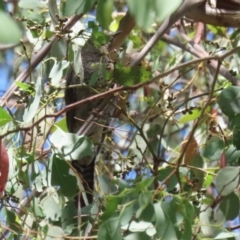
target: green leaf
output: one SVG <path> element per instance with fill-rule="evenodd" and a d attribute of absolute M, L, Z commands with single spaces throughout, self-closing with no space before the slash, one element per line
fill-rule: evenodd
<path fill-rule="evenodd" d="M 152 237 L 148 235 L 144 232 L 139 232 L 135 233 L 132 233 L 125 237 L 124 236 L 124 240 L 151 240 L 152 238 Z"/>
<path fill-rule="evenodd" d="M 98 240 L 104 240 L 102 239 L 111 240 L 122 239 L 121 235 L 120 222 L 120 218 L 118 217 L 114 217 L 116 218 L 111 218 L 106 221 L 103 222 L 100 227 L 98 233 Z"/>
<path fill-rule="evenodd" d="M 75 194 L 76 196 L 77 188 L 77 182 L 75 177 L 69 174 L 70 167 L 69 166 L 65 161 L 57 157 L 56 154 L 53 154 L 51 159 L 52 163 L 52 169 L 51 180 L 51 184 L 54 186 L 59 186 L 60 188 L 61 193 L 65 196 L 69 198 L 72 198 Z"/>
<path fill-rule="evenodd" d="M 156 12 L 157 21 L 161 21 L 166 20 L 164 19 L 168 17 L 181 5 L 182 1 L 183 0 L 169 0 L 167 1 L 158 0 L 154 1 L 154 8 Z"/>
<path fill-rule="evenodd" d="M 114 71 L 114 77 L 115 77 L 117 82 L 122 85 L 125 86 L 131 86 L 135 84 L 142 83 L 148 81 L 151 77 L 151 72 L 147 70 L 142 67 L 121 67 L 120 65 L 116 65 Z"/>
<path fill-rule="evenodd" d="M 113 216 L 116 210 L 121 198 L 113 196 L 112 197 L 111 195 L 107 197 L 106 205 L 105 206 L 105 210 L 101 218 L 102 221 L 109 219 L 112 215 Z"/>
<path fill-rule="evenodd" d="M 153 182 L 154 181 L 154 177 L 150 177 L 152 178 L 149 178 L 137 183 L 135 187 L 135 191 L 139 192 L 140 191 L 146 190 Z"/>
<path fill-rule="evenodd" d="M 185 216 L 189 221 L 189 222 L 193 222 L 192 221 L 194 218 L 195 214 L 195 210 L 193 206 L 187 199 L 183 199 L 183 203 Z"/>
<path fill-rule="evenodd" d="M 226 152 L 226 157 L 227 163 L 228 163 L 232 164 L 237 162 L 237 161 L 240 156 L 240 152 L 239 150 L 235 150 L 237 149 L 231 144 L 230 146 L 229 144 L 229 148 L 226 150 L 225 154 Z"/>
<path fill-rule="evenodd" d="M 141 4 L 138 3 L 140 2 L 133 0 L 127 0 L 128 7 L 130 11 L 131 15 L 133 15 L 135 18 L 137 25 L 138 25 L 144 29 L 147 30 L 151 25 L 154 21 L 155 16 L 154 12 L 154 0 L 141 0 Z"/>
<path fill-rule="evenodd" d="M 50 225 L 49 227 L 48 225 L 48 229 L 45 240 L 54 240 L 58 239 L 59 240 L 63 240 L 64 238 L 64 233 L 62 228 L 55 226 Z"/>
<path fill-rule="evenodd" d="M 239 183 L 239 167 L 231 167 L 229 166 L 224 168 L 219 171 L 216 177 L 216 188 L 219 194 L 223 195 L 221 196 L 226 196 L 233 192 L 237 187 Z"/>
<path fill-rule="evenodd" d="M 98 175 L 97 178 L 99 184 L 100 190 L 103 195 L 108 194 L 111 192 L 113 185 L 110 180 L 107 176 L 104 176 Z M 112 190 L 115 192 L 117 189 Z"/>
<path fill-rule="evenodd" d="M 1 10 L 0 11 L 0 43 L 3 44 L 15 44 L 19 42 L 21 37 L 22 37 L 22 34 L 18 26 L 14 21 L 8 14 Z"/>
<path fill-rule="evenodd" d="M 81 54 L 81 50 L 78 45 L 73 44 L 75 45 L 72 46 L 74 58 L 73 62 L 73 66 L 74 72 L 78 77 L 79 75 L 79 81 L 80 79 L 79 83 L 82 83 L 84 79 L 84 71 L 83 67 Z"/>
<path fill-rule="evenodd" d="M 169 225 L 167 229 L 167 237 L 165 234 L 165 238 L 168 239 L 172 239 L 176 238 L 177 239 L 181 239 L 181 233 L 178 226 L 184 219 L 182 215 L 180 214 L 182 210 L 182 203 L 180 206 L 180 203 L 179 198 L 175 197 L 174 197 L 169 201 L 171 202 L 161 202 L 161 205 L 165 215 L 169 222 Z"/>
<path fill-rule="evenodd" d="M 54 42 L 51 49 L 51 57 L 57 59 L 58 61 L 62 61 L 64 62 L 67 60 L 61 60 L 66 58 L 67 50 L 68 50 L 66 44 L 65 40 L 61 39 L 59 40 Z M 47 32 L 45 33 L 49 35 L 50 38 L 52 34 L 51 32 Z M 60 67 L 62 67 L 61 65 Z"/>
<path fill-rule="evenodd" d="M 191 114 L 189 113 L 186 114 L 179 119 L 179 123 L 184 124 L 188 122 L 192 121 L 198 118 L 201 114 L 201 110 L 197 109 L 193 109 L 192 111 L 191 109 Z"/>
<path fill-rule="evenodd" d="M 211 174 L 207 174 L 205 178 L 204 185 L 203 186 L 204 188 L 208 188 L 212 183 L 214 179 L 213 175 Z"/>
<path fill-rule="evenodd" d="M 33 93 L 35 91 L 31 88 L 33 87 L 29 84 L 17 81 L 14 82 L 21 90 L 26 91 L 30 93 Z"/>
<path fill-rule="evenodd" d="M 63 3 L 62 12 L 63 16 L 71 16 L 75 14 L 79 14 L 78 15 L 86 13 L 91 10 L 96 1 L 97 0 L 77 0 L 79 1 L 73 0 L 68 0 Z"/>
<path fill-rule="evenodd" d="M 60 128 L 62 130 L 65 132 L 69 132 L 68 131 L 66 120 L 66 117 L 64 117 L 62 118 L 54 124 L 54 125 L 51 132 L 53 133 L 55 131 Z"/>
<path fill-rule="evenodd" d="M 76 215 L 76 206 L 73 201 L 69 201 L 65 204 L 67 205 L 62 209 L 61 220 L 62 225 L 65 234 L 70 235 L 74 229 L 77 223 L 77 218 L 73 218 L 74 215 Z"/>
<path fill-rule="evenodd" d="M 54 147 L 64 158 L 64 159 L 69 161 L 76 160 L 80 160 L 84 158 L 85 157 L 92 157 L 94 153 L 93 152 L 93 145 L 92 143 L 87 137 L 83 136 L 78 136 L 77 134 L 67 133 L 63 131 L 59 128 L 58 130 L 54 132 L 50 138 L 50 140 L 54 146 Z"/>
<path fill-rule="evenodd" d="M 12 117 L 10 116 L 8 112 L 1 107 L 0 108 L 0 127 L 5 126 L 8 122 L 12 121 Z"/>
<path fill-rule="evenodd" d="M 120 15 L 118 16 L 119 15 L 112 17 L 114 18 L 109 27 L 109 30 L 113 32 L 116 32 L 119 26 L 119 24 L 121 20 L 121 19 L 124 17 Z"/>
<path fill-rule="evenodd" d="M 239 212 L 235 210 L 238 209 L 239 209 L 240 205 L 238 196 L 233 192 L 234 193 L 232 193 L 225 197 L 223 199 L 220 203 L 219 209 L 220 207 L 220 209 L 223 213 L 227 221 L 228 220 L 234 220 L 239 214 Z"/>
<path fill-rule="evenodd" d="M 141 193 L 140 193 L 139 197 L 139 201 L 140 207 L 146 207 L 149 203 L 150 201 L 151 203 L 151 198 L 152 194 L 151 196 L 150 192 L 143 192 Z"/>
<path fill-rule="evenodd" d="M 113 1 L 111 0 L 98 0 L 97 7 L 97 19 L 103 29 L 108 29 L 110 24 L 112 20 L 113 5 Z"/>
<path fill-rule="evenodd" d="M 214 237 L 215 240 L 219 239 L 228 240 L 236 240 L 236 235 L 232 232 L 222 232 L 218 234 L 216 235 L 218 236 Z"/>
<path fill-rule="evenodd" d="M 224 27 L 215 26 L 213 25 L 207 24 L 208 29 L 211 29 L 209 30 L 215 34 L 219 34 L 223 36 L 225 31 L 224 28 Z"/>
<path fill-rule="evenodd" d="M 237 114 L 233 117 L 231 117 L 230 121 L 231 119 L 231 127 L 234 128 L 235 127 L 240 128 L 240 113 Z"/>
<path fill-rule="evenodd" d="M 38 192 L 42 192 L 43 191 L 43 187 L 48 187 L 48 184 L 46 180 L 47 176 L 46 178 L 46 167 L 45 169 L 41 171 L 39 168 L 39 164 L 35 161 L 33 165 L 35 167 L 33 168 L 32 166 L 31 176 L 31 180 L 35 187 Z"/>
<path fill-rule="evenodd" d="M 48 5 L 49 13 L 53 22 L 55 23 L 53 24 L 58 24 L 58 18 L 56 16 L 57 13 L 59 15 L 57 3 L 57 0 L 48 0 Z"/>
<path fill-rule="evenodd" d="M 7 3 L 4 3 L 6 2 L 0 1 L 0 8 L 1 10 L 5 10 L 6 8 L 5 4 Z"/>
<path fill-rule="evenodd" d="M 20 8 L 31 9 L 36 9 L 46 7 L 46 3 L 44 3 L 38 0 L 20 0 L 18 4 L 18 5 Z"/>
<path fill-rule="evenodd" d="M 234 127 L 233 132 L 233 145 L 237 148 L 235 149 L 240 150 L 240 127 Z"/>
<path fill-rule="evenodd" d="M 140 207 L 136 213 L 136 218 L 140 219 L 140 220 L 148 222 L 152 222 L 155 218 L 154 205 L 153 207 L 152 200 L 152 196 L 150 192 L 141 192 L 139 196 L 139 203 Z"/>
<path fill-rule="evenodd" d="M 170 174 L 175 170 L 174 168 L 170 167 L 165 167 L 167 168 L 160 169 L 158 172 L 158 179 L 160 182 L 165 180 L 169 175 Z M 178 180 L 176 174 L 173 174 L 169 179 L 167 185 L 167 189 L 168 191 L 172 191 L 178 183 Z"/>
<path fill-rule="evenodd" d="M 190 202 L 185 199 L 183 199 L 184 222 L 184 228 L 183 237 L 181 237 L 185 240 L 191 240 L 192 238 L 192 223 L 194 219 L 195 211 L 193 206 Z"/>
<path fill-rule="evenodd" d="M 182 2 L 182 0 L 171 0 L 167 1 L 157 0 L 141 0 L 141 4 L 140 5 L 138 1 L 133 0 L 129 0 L 127 1 L 130 12 L 134 17 L 138 25 L 146 30 L 148 30 L 148 29 L 154 21 L 155 18 L 157 18 L 157 21 L 162 21 L 168 17 L 179 7 Z"/>
<path fill-rule="evenodd" d="M 229 117 L 233 117 L 235 114 L 240 113 L 240 87 L 234 86 L 230 86 L 222 91 L 219 97 L 218 103 L 223 113 Z"/>
<path fill-rule="evenodd" d="M 194 184 L 194 189 L 196 190 L 200 190 L 202 187 L 204 182 L 205 172 L 197 169 L 192 169 L 190 170 L 192 179 L 194 179 L 195 183 Z M 191 163 L 190 165 L 197 168 L 202 169 L 203 169 L 204 165 L 204 163 L 203 158 L 199 155 L 197 155 Z"/>
<path fill-rule="evenodd" d="M 163 239 L 179 239 L 176 234 L 174 227 L 170 219 L 165 213 L 163 209 L 165 209 L 164 208 L 160 202 L 159 203 L 155 203 L 154 206 L 156 219 L 156 223 L 155 225 L 157 233 L 158 238 Z"/>
<path fill-rule="evenodd" d="M 185 216 L 184 221 L 184 229 L 182 237 L 182 239 L 187 240 L 191 240 L 192 238 L 192 222 L 189 222 L 189 221 Z"/>
<path fill-rule="evenodd" d="M 35 95 L 33 99 L 29 104 L 27 108 L 26 108 L 24 112 L 23 119 L 25 123 L 29 123 L 36 115 L 40 103 L 42 92 L 42 78 L 40 77 L 38 77 L 36 81 L 35 88 Z"/>
<path fill-rule="evenodd" d="M 127 230 L 133 232 L 148 232 L 148 230 L 154 229 L 154 227 L 152 223 L 143 221 L 135 222 L 137 221 L 130 221 L 132 222 L 128 225 L 123 226 L 122 229 L 126 231 Z M 152 230 L 151 232 L 148 233 L 152 235 Z"/>
<path fill-rule="evenodd" d="M 89 86 L 93 86 L 99 79 L 103 79 L 107 80 L 107 78 L 106 65 L 101 63 L 99 64 L 97 64 L 92 66 L 94 70 L 93 74 L 92 74 L 89 82 Z"/>
<path fill-rule="evenodd" d="M 122 226 L 128 224 L 132 218 L 134 213 L 134 202 L 129 203 L 131 204 L 125 205 L 124 205 L 121 211 L 120 216 L 121 220 L 121 224 Z"/>
<path fill-rule="evenodd" d="M 235 118 L 232 118 L 232 125 L 231 123 L 233 130 L 233 145 L 237 148 L 235 149 L 240 150 L 240 114 L 238 114 L 233 117 Z"/>
<path fill-rule="evenodd" d="M 224 142 L 221 138 L 217 137 L 213 137 L 209 140 L 208 140 L 203 150 L 203 156 L 211 161 L 215 161 L 220 159 L 222 152 L 225 146 Z"/>
<path fill-rule="evenodd" d="M 155 216 L 154 207 L 152 203 L 150 203 L 145 206 L 141 206 L 136 213 L 136 218 L 137 218 L 142 221 L 149 222 L 153 222 L 155 220 Z"/>
<path fill-rule="evenodd" d="M 59 200 L 57 194 L 52 192 L 52 193 L 48 195 L 44 198 L 42 200 L 40 203 L 40 205 L 42 209 L 45 214 L 46 218 L 51 219 L 53 221 L 58 221 L 61 215 L 61 208 L 59 204 Z"/>
<path fill-rule="evenodd" d="M 33 198 L 33 200 L 31 202 L 31 209 L 32 207 L 35 215 L 36 216 L 40 218 L 44 218 L 44 214 L 40 206 L 39 205 L 39 200 L 37 198 Z"/>
<path fill-rule="evenodd" d="M 201 230 L 204 236 L 205 237 L 212 238 L 214 237 L 221 232 L 222 232 L 222 224 L 223 224 L 225 220 L 224 216 L 221 211 L 216 211 L 216 212 L 210 207 L 206 204 L 202 204 L 200 210 L 199 218 L 201 227 Z"/>
<path fill-rule="evenodd" d="M 12 231 L 19 234 L 22 233 L 22 227 L 19 222 L 20 222 L 19 218 L 18 217 L 12 210 L 7 210 L 6 208 L 7 221 L 7 225 L 11 230 Z"/>
<path fill-rule="evenodd" d="M 65 60 L 61 60 L 63 61 L 55 61 L 54 65 L 51 70 L 49 76 L 50 79 L 51 77 L 51 81 L 52 85 L 57 86 L 57 88 L 60 84 L 60 80 L 62 79 L 64 70 L 69 67 L 69 62 Z"/>

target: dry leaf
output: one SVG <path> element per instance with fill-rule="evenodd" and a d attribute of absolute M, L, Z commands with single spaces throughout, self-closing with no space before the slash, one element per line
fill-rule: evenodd
<path fill-rule="evenodd" d="M 198 147 L 199 149 L 196 139 L 193 137 L 191 138 L 189 143 L 186 149 L 186 151 L 185 148 L 189 140 L 189 138 L 188 136 L 182 145 L 182 150 L 180 151 L 183 151 L 185 150 L 184 158 L 184 163 L 187 165 L 191 165 L 191 164 L 193 160 L 199 153 Z"/>

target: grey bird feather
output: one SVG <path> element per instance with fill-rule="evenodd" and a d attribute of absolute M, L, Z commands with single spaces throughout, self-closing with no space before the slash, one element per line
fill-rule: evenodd
<path fill-rule="evenodd" d="M 71 67 L 67 75 L 66 80 L 65 101 L 66 105 L 68 105 L 76 102 L 90 97 L 97 93 L 88 86 L 92 75 L 100 63 L 107 63 L 108 60 L 106 55 L 102 53 L 101 49 L 97 48 L 89 39 L 81 51 L 81 57 L 82 65 L 84 70 L 83 74 L 76 75 L 73 68 Z M 84 135 L 90 138 L 94 144 L 99 144 L 102 139 L 102 135 L 103 127 L 93 123 L 93 122 L 86 122 L 93 113 L 94 110 L 101 111 L 97 108 L 103 108 L 106 102 L 100 99 L 101 100 L 94 100 L 71 110 L 66 113 L 66 119 L 68 130 L 72 133 L 76 133 L 80 135 Z M 83 159 L 75 159 L 72 163 L 73 167 L 79 175 L 80 179 L 82 180 L 82 184 L 86 193 L 89 204 L 93 201 L 94 181 L 94 173 L 95 163 L 96 157 L 98 150 L 95 150 L 95 157 L 87 157 Z M 82 197 L 80 194 L 81 207 L 85 206 L 85 202 Z M 80 85 L 73 88 L 68 88 L 69 86 L 78 84 Z M 94 122 L 99 121 L 95 118 L 94 120 L 94 114 L 93 116 Z M 98 80 L 95 85 L 98 86 Z M 79 199 L 76 197 L 75 202 Z M 83 79 L 80 79 L 82 75 Z M 82 82 L 85 85 L 81 85 Z"/>

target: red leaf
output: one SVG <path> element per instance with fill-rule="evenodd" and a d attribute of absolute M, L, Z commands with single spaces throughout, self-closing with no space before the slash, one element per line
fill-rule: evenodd
<path fill-rule="evenodd" d="M 220 168 L 223 168 L 227 166 L 227 163 L 225 151 L 223 151 L 220 158 L 219 163 Z"/>
<path fill-rule="evenodd" d="M 0 151 L 0 196 L 1 198 L 3 191 L 4 193 L 5 188 L 8 178 L 9 164 L 9 160 L 7 152 L 5 147 L 2 142 L 1 144 Z"/>

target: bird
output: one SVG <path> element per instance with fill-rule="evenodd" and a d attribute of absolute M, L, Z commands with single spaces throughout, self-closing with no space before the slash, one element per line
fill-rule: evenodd
<path fill-rule="evenodd" d="M 8 179 L 9 165 L 9 158 L 5 147 L 3 143 L 1 141 L 0 156 L 0 197 L 2 197 L 5 190 L 6 184 Z"/>
<path fill-rule="evenodd" d="M 83 70 L 83 75 L 82 73 L 78 75 L 75 73 L 73 67 L 71 67 L 66 77 L 65 104 L 68 105 L 76 102 L 90 97 L 96 94 L 92 89 L 97 86 L 101 78 L 101 73 L 99 73 L 98 80 L 91 88 L 88 86 L 92 75 L 99 67 L 99 65 L 107 63 L 107 59 L 106 55 L 102 52 L 100 48 L 97 48 L 91 40 L 88 40 L 81 50 L 81 60 L 78 62 L 82 62 Z M 89 204 L 93 202 L 94 182 L 94 177 L 95 163 L 97 152 L 99 151 L 97 147 L 95 147 L 95 152 L 94 157 L 86 157 L 83 159 L 74 159 L 72 162 L 72 166 L 75 170 L 79 176 L 82 181 L 82 184 L 86 193 L 87 199 Z M 93 112 L 96 108 L 97 109 L 102 100 L 94 100 L 82 105 L 67 112 L 66 113 L 66 121 L 69 132 L 77 134 L 84 123 Z M 89 137 L 95 146 L 102 141 L 102 135 L 103 127 L 99 125 L 95 124 L 86 135 L 86 137 Z M 82 195 L 80 193 L 80 206 L 83 207 L 86 205 Z M 68 86 L 79 84 L 81 84 L 81 86 L 70 88 Z M 75 199 L 75 203 L 78 203 L 78 198 L 76 195 Z"/>
<path fill-rule="evenodd" d="M 240 2 L 237 0 L 217 0 L 216 3 L 216 8 L 225 10 L 229 10 L 236 11 L 238 9 L 240 9 Z"/>

